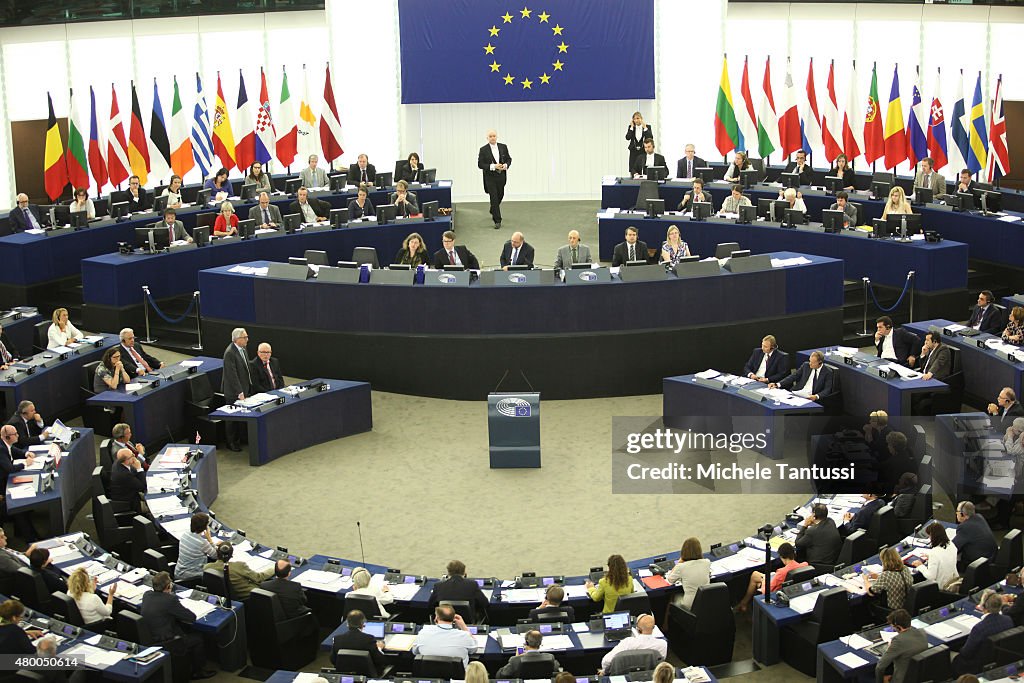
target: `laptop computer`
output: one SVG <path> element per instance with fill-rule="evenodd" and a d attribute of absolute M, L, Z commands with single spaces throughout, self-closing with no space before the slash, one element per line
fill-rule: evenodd
<path fill-rule="evenodd" d="M 628 612 L 615 612 L 603 615 L 604 637 L 610 641 L 619 641 L 631 636 L 632 634 L 630 615 Z"/>

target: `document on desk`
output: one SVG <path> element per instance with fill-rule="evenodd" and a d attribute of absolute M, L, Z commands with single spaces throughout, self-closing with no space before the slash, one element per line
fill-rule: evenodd
<path fill-rule="evenodd" d="M 848 668 L 855 669 L 868 665 L 870 662 L 854 653 L 846 653 L 837 657 L 836 656 L 836 661 Z"/>
<path fill-rule="evenodd" d="M 529 588 L 527 589 L 515 589 L 507 590 L 502 593 L 503 601 L 513 603 L 529 603 L 534 602 L 539 603 L 543 601 L 544 597 L 544 589 L 540 588 Z"/>
<path fill-rule="evenodd" d="M 203 360 L 196 360 L 186 360 L 180 361 L 179 365 L 184 368 L 195 367 L 199 367 L 203 364 Z"/>
<path fill-rule="evenodd" d="M 839 640 L 851 648 L 859 650 L 871 646 L 873 642 L 857 634 L 853 634 L 847 637 L 841 637 Z"/>
<path fill-rule="evenodd" d="M 695 377 L 702 379 L 713 379 L 717 377 L 721 374 L 719 371 L 713 369 L 709 369 L 695 374 Z"/>
<path fill-rule="evenodd" d="M 699 666 L 692 666 L 682 669 L 683 679 L 689 683 L 708 683 L 712 680 L 705 669 Z"/>
<path fill-rule="evenodd" d="M 543 651 L 556 650 L 565 650 L 573 648 L 573 643 L 571 637 L 565 634 L 549 635 L 544 636 L 540 649 Z"/>
<path fill-rule="evenodd" d="M 336 592 L 352 585 L 351 577 L 344 577 L 339 574 L 320 570 L 310 569 L 294 576 L 294 581 L 305 587 L 330 592 Z"/>
<path fill-rule="evenodd" d="M 525 634 L 510 633 L 501 633 L 498 639 L 502 649 L 512 649 L 525 646 Z M 546 635 L 545 639 L 551 637 Z"/>
<path fill-rule="evenodd" d="M 175 495 L 166 495 L 158 497 L 149 497 L 146 501 L 151 513 L 155 516 L 171 516 L 188 513 L 188 509 L 182 505 L 180 499 Z"/>
<path fill-rule="evenodd" d="M 588 594 L 587 589 L 585 585 L 568 585 L 563 587 L 565 599 L 578 598 L 585 598 Z"/>
<path fill-rule="evenodd" d="M 124 658 L 123 654 L 119 652 L 107 650 L 83 643 L 80 643 L 66 650 L 62 655 L 67 656 L 74 655 L 84 659 L 88 666 L 98 669 L 105 669 L 118 663 Z"/>
<path fill-rule="evenodd" d="M 813 610 L 817 600 L 819 592 L 814 592 L 801 595 L 791 599 L 790 602 L 789 607 L 800 614 L 805 614 L 809 613 Z"/>
<path fill-rule="evenodd" d="M 960 636 L 962 632 L 960 629 L 946 622 L 927 625 L 924 630 L 930 635 L 944 641 Z"/>
<path fill-rule="evenodd" d="M 422 587 L 419 584 L 411 583 L 409 584 L 398 584 L 389 586 L 389 591 L 394 597 L 395 601 L 403 601 L 407 602 L 412 600 Z"/>
<path fill-rule="evenodd" d="M 481 653 L 485 650 L 488 642 L 489 635 L 485 634 L 474 634 L 473 637 L 476 643 L 476 650 Z"/>
<path fill-rule="evenodd" d="M 900 379 L 916 379 L 922 377 L 921 373 L 896 363 L 886 363 L 877 366 L 879 370 L 894 371 L 899 375 Z"/>
<path fill-rule="evenodd" d="M 184 607 L 193 613 L 197 619 L 200 619 L 216 609 L 216 606 L 206 602 L 189 598 L 181 598 L 180 601 Z"/>
<path fill-rule="evenodd" d="M 249 568 L 258 573 L 263 572 L 274 567 L 275 563 L 273 560 L 248 554 L 243 554 L 240 556 L 236 554 L 234 559 L 245 563 Z"/>
<path fill-rule="evenodd" d="M 411 651 L 416 638 L 416 634 L 406 634 L 408 633 L 397 634 L 393 633 L 388 635 L 385 640 L 385 649 L 395 651 Z"/>
<path fill-rule="evenodd" d="M 24 499 L 34 497 L 36 493 L 36 483 L 33 481 L 32 483 L 22 484 L 8 487 L 6 493 L 12 499 Z"/>
<path fill-rule="evenodd" d="M 153 589 L 144 585 L 136 585 L 120 580 L 116 583 L 117 589 L 116 595 L 129 601 L 135 603 L 141 602 L 142 596 L 147 592 Z"/>
<path fill-rule="evenodd" d="M 981 618 L 971 614 L 962 614 L 950 620 L 950 621 L 960 626 L 969 631 L 977 624 L 981 621 Z"/>
<path fill-rule="evenodd" d="M 811 264 L 813 262 L 805 257 L 802 256 L 796 257 L 784 259 L 772 258 L 771 263 L 773 268 L 782 267 Z"/>

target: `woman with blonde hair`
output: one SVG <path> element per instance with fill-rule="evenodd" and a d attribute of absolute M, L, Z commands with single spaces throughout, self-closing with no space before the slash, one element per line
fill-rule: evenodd
<path fill-rule="evenodd" d="M 72 343 L 79 341 L 83 336 L 81 332 L 69 321 L 69 314 L 66 308 L 61 307 L 54 310 L 52 317 L 52 323 L 48 329 L 48 349 L 54 349 Z"/>
<path fill-rule="evenodd" d="M 904 564 L 900 555 L 896 548 L 890 546 L 881 551 L 880 558 L 883 570 L 880 574 L 873 574 L 867 571 L 863 576 L 864 587 L 868 594 L 874 596 L 884 591 L 886 595 L 886 603 L 889 610 L 903 609 L 908 588 L 913 584 L 913 577 L 911 572 Z"/>
<path fill-rule="evenodd" d="M 654 670 L 652 677 L 652 683 L 672 683 L 676 677 L 675 669 L 673 665 L 667 662 L 660 662 Z"/>
<path fill-rule="evenodd" d="M 479 661 L 474 660 L 466 667 L 464 679 L 466 683 L 488 683 L 489 679 L 489 676 L 485 666 Z"/>
<path fill-rule="evenodd" d="M 82 566 L 73 571 L 68 580 L 68 593 L 75 601 L 85 624 L 90 630 L 97 631 L 91 625 L 101 623 L 112 618 L 112 606 L 116 591 L 116 583 L 111 584 L 108 588 L 108 595 L 105 603 L 95 592 L 97 584 L 97 578 L 89 576 L 88 572 Z"/>
<path fill-rule="evenodd" d="M 637 158 L 644 154 L 644 140 L 649 138 L 653 139 L 653 127 L 645 123 L 642 114 L 638 111 L 633 113 L 630 124 L 627 128 L 625 136 L 629 153 L 628 168 L 631 174 Z"/>
<path fill-rule="evenodd" d="M 686 242 L 681 239 L 679 228 L 675 225 L 670 225 L 666 234 L 666 238 L 661 248 L 661 262 L 669 264 L 673 266 L 677 265 L 683 258 L 691 255 L 690 251 Z"/>
<path fill-rule="evenodd" d="M 352 571 L 353 588 L 349 594 L 364 595 L 376 597 L 378 609 L 382 618 L 387 619 L 393 616 L 385 609 L 385 605 L 391 605 L 394 601 L 394 597 L 390 592 L 386 584 L 382 583 L 378 586 L 370 586 L 371 576 L 369 571 L 361 566 Z"/>
<path fill-rule="evenodd" d="M 890 214 L 909 214 L 913 213 L 910 205 L 906 198 L 903 188 L 897 185 L 890 190 L 888 199 L 883 210 L 882 218 L 884 219 Z"/>
<path fill-rule="evenodd" d="M 233 204 L 229 201 L 223 201 L 220 207 L 220 211 L 215 220 L 213 227 L 213 236 L 225 236 L 237 234 L 237 228 L 239 221 L 238 217 L 235 213 Z"/>

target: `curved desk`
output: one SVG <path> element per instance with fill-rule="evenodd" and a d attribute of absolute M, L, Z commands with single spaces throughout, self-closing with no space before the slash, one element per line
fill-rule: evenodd
<path fill-rule="evenodd" d="M 49 532 L 54 535 L 64 533 L 77 511 L 91 493 L 91 475 L 96 464 L 94 431 L 89 428 L 77 427 L 72 429 L 78 435 L 67 447 L 58 465 L 51 490 L 26 497 L 7 496 L 6 511 L 10 515 L 41 510 L 48 516 Z M 9 490 L 18 485 L 14 483 L 19 477 L 30 477 L 36 484 L 40 470 L 23 470 L 8 476 L 7 485 Z"/>
<path fill-rule="evenodd" d="M 685 279 L 663 274 L 653 281 L 503 286 L 471 285 L 450 287 L 357 284 L 285 280 L 238 274 L 225 267 L 202 271 L 199 278 L 204 304 L 203 333 L 207 339 L 227 339 L 231 328 L 244 325 L 252 338 L 271 342 L 289 374 L 300 376 L 333 375 L 368 381 L 378 390 L 477 401 L 493 390 L 506 372 L 514 383 L 523 375 L 547 399 L 658 393 L 665 374 L 683 374 L 749 355 L 749 347 L 769 329 L 799 348 L 807 338 L 834 344 L 841 332 L 842 263 L 833 259 L 809 256 L 810 263 L 747 273 L 727 273 Z M 449 376 L 440 376 L 432 362 L 411 371 L 399 358 L 450 358 L 458 370 Z M 337 351 L 315 357 L 307 352 L 310 347 Z M 799 256 L 781 251 L 779 258 Z"/>

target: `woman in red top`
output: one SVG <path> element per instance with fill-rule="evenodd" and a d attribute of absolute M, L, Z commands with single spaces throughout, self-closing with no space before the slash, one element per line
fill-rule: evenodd
<path fill-rule="evenodd" d="M 220 213 L 217 217 L 213 227 L 213 232 L 214 236 L 225 236 L 237 234 L 237 227 L 239 220 L 235 214 L 233 205 L 229 201 L 225 201 L 221 205 Z"/>
<path fill-rule="evenodd" d="M 784 565 L 773 573 L 770 588 L 771 593 L 780 590 L 785 582 L 789 572 L 798 568 L 809 566 L 807 562 L 797 562 L 794 546 L 788 542 L 782 544 L 778 549 L 778 554 Z M 764 574 L 754 571 L 751 576 L 747 592 L 744 597 L 737 606 L 737 611 L 743 612 L 747 610 L 755 592 L 764 585 Z"/>

